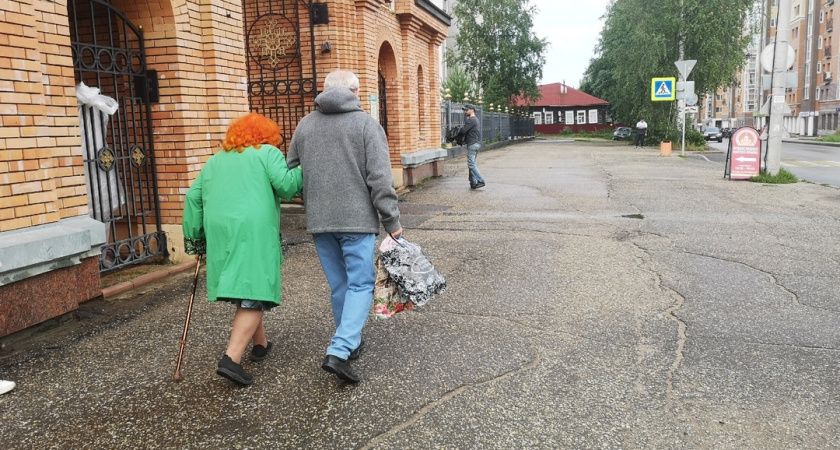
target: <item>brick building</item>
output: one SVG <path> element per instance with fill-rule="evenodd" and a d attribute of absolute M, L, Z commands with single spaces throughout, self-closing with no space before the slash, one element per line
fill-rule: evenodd
<path fill-rule="evenodd" d="M 298 119 L 310 112 L 325 75 L 337 68 L 354 69 L 361 79 L 362 106 L 387 129 L 395 183 L 440 174 L 441 163 L 429 149 L 440 148 L 439 48 L 446 37 L 450 18 L 430 0 L 260 0 L 199 2 L 177 0 L 129 1 L 74 0 L 56 2 L 40 0 L 11 0 L 3 3 L 0 19 L 0 299 L 0 337 L 76 309 L 79 303 L 100 296 L 100 273 L 153 258 L 183 258 L 180 224 L 183 196 L 208 157 L 216 150 L 230 122 L 251 110 L 273 117 L 284 129 L 284 152 Z"/>

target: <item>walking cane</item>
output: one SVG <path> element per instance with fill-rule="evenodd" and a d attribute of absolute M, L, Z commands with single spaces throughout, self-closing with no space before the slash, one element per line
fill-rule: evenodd
<path fill-rule="evenodd" d="M 198 279 L 202 256 L 200 253 L 197 257 L 194 276 L 192 281 L 190 297 L 184 325 L 184 329 L 179 352 L 175 371 L 173 375 L 172 380 L 177 382 L 181 380 L 180 368 L 186 342 L 190 319 L 193 306 Z"/>

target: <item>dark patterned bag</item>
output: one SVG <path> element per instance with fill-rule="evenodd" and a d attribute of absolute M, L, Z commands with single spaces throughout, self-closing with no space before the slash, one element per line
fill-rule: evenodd
<path fill-rule="evenodd" d="M 445 278 L 436 270 L 431 262 L 423 253 L 419 245 L 411 243 L 400 237 L 395 246 L 389 250 L 382 252 L 381 256 L 383 264 L 391 280 L 395 282 L 400 295 L 403 299 L 411 302 L 418 306 L 423 306 L 428 302 L 432 295 L 442 293 L 446 288 Z"/>

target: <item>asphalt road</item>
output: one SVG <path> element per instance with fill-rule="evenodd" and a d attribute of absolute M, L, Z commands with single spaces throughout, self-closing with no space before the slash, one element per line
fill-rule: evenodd
<path fill-rule="evenodd" d="M 200 283 L 180 384 L 171 381 L 189 290 L 189 274 L 120 298 L 86 304 L 76 319 L 55 330 L 7 344 L 0 355 L 0 378 L 16 380 L 19 388 L 0 397 L 0 441 L 4 449 L 126 448 L 229 449 L 551 449 L 608 448 L 703 449 L 826 449 L 840 442 L 840 333 L 840 190 L 809 183 L 772 185 L 722 179 L 723 164 L 700 155 L 660 157 L 658 150 L 611 143 L 556 142 L 540 140 L 479 153 L 478 161 L 488 186 L 470 191 L 464 156 L 445 162 L 445 177 L 428 181 L 400 199 L 406 238 L 418 243 L 447 280 L 449 289 L 422 308 L 370 323 L 365 332 L 367 349 L 353 366 L 365 379 L 358 385 L 345 385 L 319 367 L 332 330 L 327 287 L 299 210 L 284 212 L 283 305 L 266 315 L 266 329 L 276 348 L 266 361 L 245 364 L 256 380 L 250 388 L 238 389 L 214 373 L 226 344 L 232 311 L 228 306 L 205 303 L 204 283 Z"/>
<path fill-rule="evenodd" d="M 781 166 L 796 175 L 799 179 L 819 184 L 823 184 L 835 187 L 840 187 L 840 146 L 832 145 L 822 145 L 810 143 L 803 143 L 792 141 L 784 141 L 782 145 Z M 710 142 L 708 146 L 726 153 L 729 140 L 725 139 L 722 143 Z"/>

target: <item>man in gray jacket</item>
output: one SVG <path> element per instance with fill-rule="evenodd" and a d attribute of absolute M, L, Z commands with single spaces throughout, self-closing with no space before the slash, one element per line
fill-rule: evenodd
<path fill-rule="evenodd" d="M 477 189 L 485 186 L 485 181 L 482 176 L 476 162 L 477 154 L 481 147 L 479 123 L 475 114 L 475 107 L 471 104 L 467 103 L 462 106 L 465 116 L 465 123 L 459 132 L 459 136 L 464 136 L 464 140 L 467 146 L 467 159 L 470 187 L 472 189 Z"/>
<path fill-rule="evenodd" d="M 288 168 L 301 166 L 303 173 L 303 197 L 306 210 L 307 231 L 313 235 L 317 253 L 331 291 L 332 311 L 336 328 L 322 364 L 323 369 L 350 383 L 357 383 L 362 379 L 352 369 L 347 360 L 358 358 L 363 346 L 362 333 L 372 304 L 375 279 L 373 255 L 380 224 L 396 239 L 402 234 L 398 201 L 392 176 L 387 138 L 382 127 L 360 107 L 359 80 L 353 72 L 337 69 L 325 78 L 324 91 L 315 98 L 316 109 L 300 121 L 291 141 L 287 157 Z"/>

